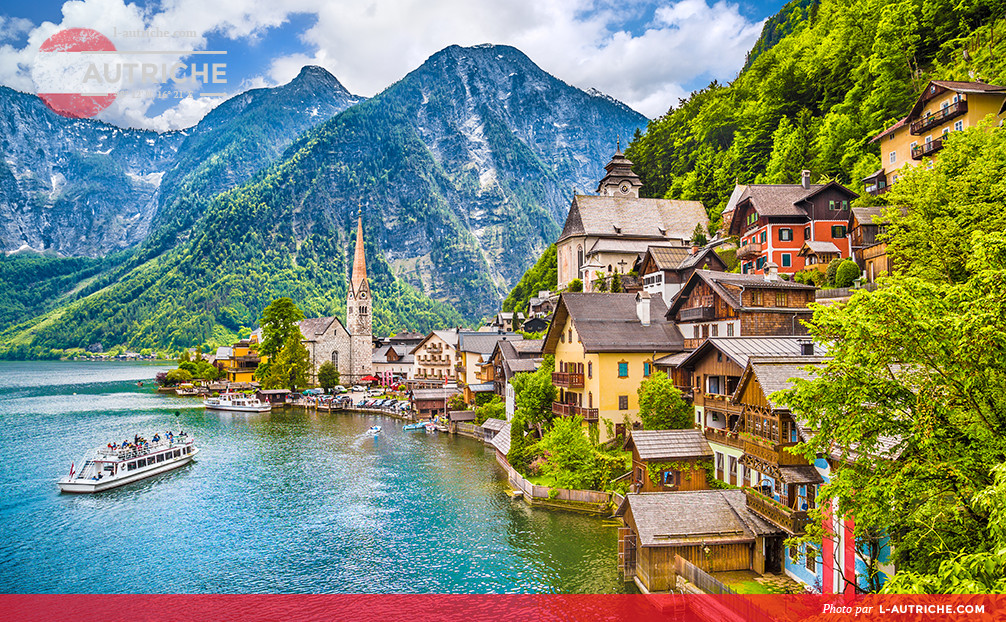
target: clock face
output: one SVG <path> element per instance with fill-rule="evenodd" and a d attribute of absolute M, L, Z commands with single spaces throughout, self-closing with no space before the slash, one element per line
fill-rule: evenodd
<path fill-rule="evenodd" d="M 359 296 L 360 299 L 365 299 L 366 297 L 366 293 L 361 293 Z"/>
<path fill-rule="evenodd" d="M 628 194 L 631 188 L 630 184 L 627 182 L 622 182 L 620 186 L 619 187 L 620 192 L 623 194 Z"/>

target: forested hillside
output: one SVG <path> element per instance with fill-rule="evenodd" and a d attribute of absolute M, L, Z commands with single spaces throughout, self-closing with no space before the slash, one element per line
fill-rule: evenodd
<path fill-rule="evenodd" d="M 769 21 L 747 68 L 729 85 L 713 84 L 684 100 L 662 117 L 651 122 L 644 134 L 637 134 L 626 152 L 644 183 L 644 196 L 703 201 L 714 222 L 718 219 L 735 183 L 797 183 L 801 169 L 811 169 L 814 178 L 833 177 L 859 191 L 861 178 L 881 167 L 877 147 L 868 141 L 889 124 L 903 117 L 929 79 L 980 80 L 1002 84 L 1006 77 L 1006 22 L 1001 21 L 1005 6 L 998 0 L 823 0 L 816 6 L 796 0 L 785 7 L 779 17 Z M 791 32 L 778 39 L 779 31 Z"/>

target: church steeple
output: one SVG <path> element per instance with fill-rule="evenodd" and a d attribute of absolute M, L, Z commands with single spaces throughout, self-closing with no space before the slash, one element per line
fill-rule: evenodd
<path fill-rule="evenodd" d="M 347 291 L 347 316 L 346 328 L 349 338 L 349 371 L 347 381 L 357 383 L 361 378 L 372 375 L 372 298 L 367 277 L 362 219 L 362 214 L 358 218 L 353 267 Z"/>
<path fill-rule="evenodd" d="M 619 143 L 615 153 L 605 168 L 607 174 L 600 180 L 596 192 L 602 195 L 613 196 L 628 196 L 638 198 L 642 183 L 639 177 L 632 170 L 632 162 L 627 159 L 621 151 Z"/>
<path fill-rule="evenodd" d="M 362 215 L 358 217 L 358 224 L 354 260 L 349 291 L 358 296 L 360 292 L 365 291 L 369 292 L 369 288 L 366 270 L 365 252 L 362 222 Z"/>

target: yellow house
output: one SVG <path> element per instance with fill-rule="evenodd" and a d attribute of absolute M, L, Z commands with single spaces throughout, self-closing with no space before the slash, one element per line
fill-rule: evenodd
<path fill-rule="evenodd" d="M 258 334 L 254 333 L 249 338 L 240 340 L 229 348 L 222 348 L 217 351 L 217 362 L 226 374 L 227 381 L 233 383 L 250 383 L 254 381 L 254 374 L 260 362 L 264 362 L 268 358 L 258 356 Z"/>
<path fill-rule="evenodd" d="M 953 131 L 959 131 L 975 126 L 990 114 L 1002 123 L 1006 87 L 976 82 L 932 81 L 926 87 L 907 116 L 874 137 L 871 142 L 879 144 L 883 167 L 863 180 L 866 192 L 875 195 L 884 193 L 897 181 L 900 169 L 907 165 L 915 166 L 935 157 L 943 145 L 944 137 Z"/>
<path fill-rule="evenodd" d="M 411 352 L 414 356 L 412 378 L 422 380 L 432 380 L 440 382 L 457 380 L 457 369 L 460 365 L 460 358 L 457 353 L 458 337 L 458 329 L 450 330 L 435 330 L 428 334 Z"/>
<path fill-rule="evenodd" d="M 582 416 L 587 426 L 596 426 L 599 441 L 603 442 L 621 434 L 638 422 L 638 388 L 644 379 L 657 372 L 653 360 L 683 350 L 683 338 L 675 323 L 665 320 L 666 308 L 662 297 L 641 292 L 634 294 L 588 293 L 565 293 L 561 296 L 553 319 L 545 338 L 543 353 L 555 356 L 555 368 L 552 378 L 558 392 L 557 401 L 553 403 L 553 413 L 558 416 Z"/>

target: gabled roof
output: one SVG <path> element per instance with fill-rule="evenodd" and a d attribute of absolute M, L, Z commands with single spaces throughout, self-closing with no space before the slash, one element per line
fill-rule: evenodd
<path fill-rule="evenodd" d="M 300 329 L 305 341 L 316 341 L 317 337 L 325 334 L 334 323 L 338 323 L 337 332 L 339 327 L 345 329 L 340 321 L 334 316 L 304 319 L 297 323 Z"/>
<path fill-rule="evenodd" d="M 681 429 L 679 430 L 634 430 L 625 442 L 624 449 L 630 450 L 634 447 L 638 453 L 641 460 L 670 460 L 712 457 L 713 453 L 702 432 L 695 429 Z"/>
<path fill-rule="evenodd" d="M 667 321 L 665 317 L 666 307 L 660 296 L 650 297 L 650 325 L 644 326 L 640 323 L 636 310 L 636 294 L 608 293 L 566 293 L 562 294 L 552 323 L 546 335 L 542 352 L 554 352 L 567 318 L 571 318 L 586 352 L 667 352 L 680 351 L 683 347 L 683 337 L 673 322 Z"/>
<path fill-rule="evenodd" d="M 667 312 L 667 318 L 672 321 L 679 309 L 696 285 L 700 282 L 706 282 L 727 304 L 736 309 L 742 308 L 741 302 L 738 298 L 727 286 L 748 289 L 759 289 L 816 290 L 814 286 L 783 280 L 767 280 L 764 275 L 759 275 L 732 273 L 704 270 L 696 270 L 672 300 Z M 808 307 L 791 308 L 792 312 L 812 312 Z M 743 307 L 747 310 L 772 310 L 772 307 Z"/>
<path fill-rule="evenodd" d="M 850 199 L 860 196 L 846 187 L 836 182 L 830 182 L 826 184 L 809 184 L 807 189 L 800 184 L 762 184 L 748 185 L 737 200 L 735 211 L 739 211 L 749 204 L 761 217 L 807 218 L 809 215 L 803 204 L 827 189 L 835 189 L 848 195 Z M 737 235 L 746 224 L 739 218 L 732 218 L 729 232 Z"/>
<path fill-rule="evenodd" d="M 801 256 L 805 256 L 811 254 L 841 254 L 840 250 L 833 242 L 817 240 L 807 240 L 801 248 L 798 254 Z"/>
<path fill-rule="evenodd" d="M 573 236 L 615 237 L 658 240 L 675 239 L 685 240 L 690 239 L 697 223 L 708 226 L 708 217 L 701 202 L 629 197 L 575 195 L 558 243 Z"/>
<path fill-rule="evenodd" d="M 424 345 L 424 344 L 435 336 L 448 344 L 452 348 L 457 349 L 459 337 L 458 334 L 459 333 L 458 329 L 449 329 L 445 330 L 435 330 L 426 335 L 419 343 L 414 346 L 410 352 L 412 354 L 417 353 Z"/>
<path fill-rule="evenodd" d="M 747 189 L 748 185 L 735 184 L 735 188 L 733 190 L 723 211 L 725 213 L 734 211 L 738 202 Z"/>
<path fill-rule="evenodd" d="M 388 364 L 389 362 L 387 358 L 389 351 L 393 350 L 400 357 L 392 363 L 396 364 L 412 364 L 414 361 L 414 355 L 406 346 L 390 344 L 384 345 L 374 349 L 372 353 L 372 363 L 377 364 Z"/>
<path fill-rule="evenodd" d="M 790 336 L 780 337 L 754 336 L 756 337 L 709 337 L 694 351 L 690 353 L 678 363 L 678 367 L 691 368 L 713 351 L 718 351 L 743 369 L 746 368 L 751 357 L 782 356 L 789 356 L 794 357 L 801 356 L 801 342 L 809 341 L 809 337 Z M 815 355 L 820 356 L 826 352 L 825 348 L 818 344 L 814 344 Z"/>
<path fill-rule="evenodd" d="M 456 388 L 432 388 L 430 389 L 417 389 L 413 390 L 413 400 L 419 400 L 448 399 L 453 396 L 460 393 Z"/>
<path fill-rule="evenodd" d="M 704 543 L 731 542 L 753 542 L 757 536 L 784 534 L 782 530 L 747 509 L 745 494 L 741 489 L 729 490 L 709 490 L 653 493 L 631 493 L 627 495 L 615 514 L 623 517 L 630 508 L 637 532 L 640 546 L 650 547 L 661 546 L 688 546 Z"/>
<path fill-rule="evenodd" d="M 770 396 L 778 391 L 790 388 L 792 384 L 791 380 L 795 378 L 809 380 L 814 377 L 804 368 L 811 366 L 817 366 L 826 361 L 827 357 L 793 356 L 783 356 L 781 357 L 751 357 L 735 393 L 735 400 L 742 394 L 748 384 L 752 379 L 756 379 L 769 405 L 774 409 L 787 410 L 786 407 L 773 401 Z"/>
<path fill-rule="evenodd" d="M 448 411 L 448 420 L 454 422 L 461 422 L 476 421 L 476 414 L 474 410 L 464 410 L 462 411 Z"/>
<path fill-rule="evenodd" d="M 874 217 L 882 218 L 883 207 L 860 207 L 851 209 L 850 223 L 854 220 L 862 225 L 863 224 L 867 225 L 874 224 Z"/>
<path fill-rule="evenodd" d="M 461 352 L 478 353 L 486 356 L 491 355 L 497 344 L 501 341 L 518 341 L 523 340 L 523 336 L 519 334 L 510 332 L 467 332 L 463 331 L 458 333 L 457 351 Z"/>
<path fill-rule="evenodd" d="M 509 427 L 509 422 L 505 420 L 494 418 L 488 418 L 483 422 L 482 427 L 485 429 L 492 430 L 497 432 L 501 431 L 505 427 Z"/>
<path fill-rule="evenodd" d="M 495 449 L 501 452 L 504 456 L 508 454 L 510 449 L 511 441 L 511 425 L 505 425 L 500 428 L 498 433 L 493 438 L 490 443 Z"/>

